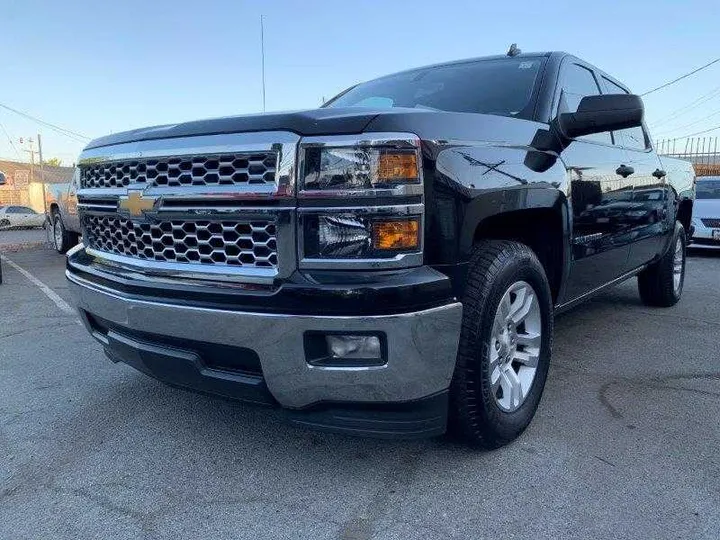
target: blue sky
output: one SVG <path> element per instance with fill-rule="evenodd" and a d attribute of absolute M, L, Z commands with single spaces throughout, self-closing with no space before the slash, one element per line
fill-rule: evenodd
<path fill-rule="evenodd" d="M 590 2 L 572 1 L 403 1 L 364 0 L 360 2 L 308 0 L 301 1 L 159 0 L 105 2 L 82 0 L 0 0 L 0 102 L 90 137 L 148 125 L 262 110 L 259 17 L 265 15 L 267 110 L 312 108 L 351 84 L 402 69 L 447 60 L 502 53 L 515 41 L 524 51 L 567 50 L 601 67 L 640 93 L 719 57 L 715 2 L 709 0 L 687 1 L 638 0 Z M 653 137 L 683 135 L 720 125 L 720 62 L 694 76 L 646 98 L 646 117 L 651 127 L 673 111 L 718 88 L 717 96 L 652 130 Z M 42 133 L 45 156 L 72 162 L 84 145 L 0 108 L 0 158 L 17 158 L 2 128 L 22 151 L 17 139 Z"/>

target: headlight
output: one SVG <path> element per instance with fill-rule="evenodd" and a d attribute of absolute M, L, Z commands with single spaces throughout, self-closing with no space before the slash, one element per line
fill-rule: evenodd
<path fill-rule="evenodd" d="M 315 259 L 384 259 L 393 258 L 404 252 L 417 252 L 420 247 L 420 216 L 400 217 L 376 216 L 367 216 L 348 213 L 324 214 L 308 214 L 303 219 L 304 257 Z"/>
<path fill-rule="evenodd" d="M 302 200 L 299 209 L 299 266 L 304 269 L 378 269 L 405 268 L 422 264 L 423 221 L 424 213 L 421 145 L 418 136 L 404 133 L 367 133 L 354 137 L 348 136 L 309 137 L 301 139 L 298 172 L 298 197 Z"/>
<path fill-rule="evenodd" d="M 393 190 L 416 194 L 421 193 L 422 185 L 421 159 L 419 142 L 415 136 L 396 137 L 385 135 L 362 140 L 333 137 L 304 139 L 301 145 L 300 191 L 305 193 L 318 191 L 329 192 L 361 192 L 371 190 Z M 409 188 L 402 190 L 403 185 Z"/>

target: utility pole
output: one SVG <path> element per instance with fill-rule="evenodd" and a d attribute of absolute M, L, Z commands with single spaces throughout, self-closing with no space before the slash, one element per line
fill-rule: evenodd
<path fill-rule="evenodd" d="M 29 145 L 29 149 L 23 149 L 24 152 L 28 152 L 30 155 L 30 177 L 29 181 L 32 182 L 34 179 L 35 152 L 33 144 L 34 142 L 32 138 L 29 138 L 28 141 Z M 21 141 L 22 143 L 22 138 Z"/>
<path fill-rule="evenodd" d="M 40 164 L 40 173 L 42 185 L 43 201 L 43 207 L 45 215 L 47 216 L 47 205 L 46 188 L 44 172 L 44 164 L 42 150 L 42 146 L 41 137 L 40 133 L 37 134 L 38 148 L 38 152 Z"/>
<path fill-rule="evenodd" d="M 40 165 L 41 170 L 41 174 L 42 174 L 43 168 L 43 158 L 42 149 L 41 136 L 38 132 L 37 136 L 38 148 L 38 154 Z"/>
<path fill-rule="evenodd" d="M 263 112 L 266 112 L 266 104 L 265 81 L 265 66 L 264 43 L 264 30 L 263 15 L 260 16 L 261 36 L 261 53 L 262 75 L 262 92 L 263 108 Z"/>

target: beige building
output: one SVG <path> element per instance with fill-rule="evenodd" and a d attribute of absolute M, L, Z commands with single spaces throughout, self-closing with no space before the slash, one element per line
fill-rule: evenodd
<path fill-rule="evenodd" d="M 0 185 L 0 205 L 18 205 L 29 206 L 39 212 L 45 212 L 45 193 L 49 190 L 45 187 L 50 184 L 55 185 L 70 182 L 74 171 L 73 167 L 60 167 L 44 165 L 41 169 L 38 165 L 32 166 L 28 163 L 0 160 L 0 171 L 6 176 L 6 185 Z"/>

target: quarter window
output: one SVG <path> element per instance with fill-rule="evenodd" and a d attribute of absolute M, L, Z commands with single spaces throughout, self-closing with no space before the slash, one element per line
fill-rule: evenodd
<path fill-rule="evenodd" d="M 602 94 L 592 71 L 578 64 L 570 64 L 565 68 L 562 80 L 562 90 L 559 108 L 559 113 L 576 112 L 582 98 L 588 96 Z M 607 144 L 612 144 L 611 132 L 604 132 L 580 137 L 576 140 L 599 142 Z"/>

